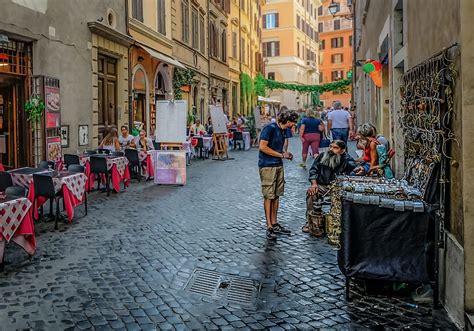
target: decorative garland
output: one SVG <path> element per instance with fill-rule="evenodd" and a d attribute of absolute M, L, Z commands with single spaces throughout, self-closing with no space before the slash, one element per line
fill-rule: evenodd
<path fill-rule="evenodd" d="M 42 116 L 45 108 L 45 105 L 43 101 L 39 96 L 35 95 L 34 94 L 25 104 L 25 105 L 24 109 L 27 116 L 27 118 L 32 124 L 34 128 L 35 124 L 40 122 Z"/>
<path fill-rule="evenodd" d="M 181 87 L 188 85 L 192 85 L 193 84 L 193 80 L 195 73 L 195 71 L 190 69 L 185 69 L 175 68 L 174 73 L 173 83 L 174 97 L 175 100 L 181 100 L 182 98 L 182 92 Z"/>
<path fill-rule="evenodd" d="M 262 74 L 258 73 L 255 79 L 255 85 L 259 87 L 259 91 L 261 94 L 261 85 L 271 90 L 279 89 L 297 91 L 303 93 L 316 93 L 321 94 L 325 92 L 335 91 L 343 93 L 347 93 L 348 89 L 352 82 L 350 79 L 345 79 L 334 82 L 324 84 L 320 85 L 302 85 L 285 83 L 274 81 L 276 80 L 265 79 Z"/>

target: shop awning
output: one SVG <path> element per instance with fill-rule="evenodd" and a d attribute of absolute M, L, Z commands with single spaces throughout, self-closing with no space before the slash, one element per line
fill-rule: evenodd
<path fill-rule="evenodd" d="M 272 103 L 279 103 L 277 104 L 281 103 L 281 101 L 273 99 L 260 96 L 258 96 L 258 100 L 259 102 Z"/>
<path fill-rule="evenodd" d="M 166 55 L 148 47 L 141 44 L 138 45 L 142 48 L 153 57 L 160 61 L 164 62 L 179 68 L 186 69 L 186 67 L 178 61 Z"/>

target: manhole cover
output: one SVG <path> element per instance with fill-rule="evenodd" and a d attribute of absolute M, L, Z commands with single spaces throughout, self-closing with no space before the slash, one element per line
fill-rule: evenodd
<path fill-rule="evenodd" d="M 224 304 L 235 304 L 243 306 L 252 306 L 256 305 L 261 286 L 260 282 L 252 279 L 204 269 L 196 269 L 193 273 L 185 288 L 186 291 L 210 297 L 220 301 Z"/>

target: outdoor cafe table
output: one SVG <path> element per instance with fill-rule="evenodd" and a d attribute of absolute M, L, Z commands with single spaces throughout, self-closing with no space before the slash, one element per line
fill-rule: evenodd
<path fill-rule="evenodd" d="M 87 177 L 84 173 L 70 173 L 66 171 L 54 172 L 48 170 L 32 168 L 21 168 L 10 171 L 14 185 L 23 187 L 28 189 L 28 200 L 33 203 L 35 195 L 35 191 L 33 178 L 33 174 L 48 174 L 52 176 L 54 187 L 56 193 L 63 189 L 64 204 L 69 222 L 72 222 L 74 215 L 74 208 L 82 203 L 86 189 Z M 35 219 L 38 219 L 37 208 L 46 202 L 47 199 L 42 197 L 38 197 L 33 211 Z"/>
<path fill-rule="evenodd" d="M 116 190 L 114 191 L 120 192 L 120 182 L 124 182 L 125 187 L 129 185 L 130 175 L 128 164 L 129 163 L 126 157 L 118 156 L 114 156 L 97 154 L 95 155 L 79 155 L 81 164 L 85 166 L 86 170 L 86 174 L 88 179 L 87 189 L 89 190 L 93 188 L 95 177 L 90 170 L 90 156 L 98 156 L 106 158 L 107 164 L 107 169 L 112 171 L 112 187 Z"/>
<path fill-rule="evenodd" d="M 25 250 L 28 254 L 32 255 L 35 253 L 36 247 L 35 233 L 30 211 L 32 204 L 27 198 L 19 197 L 21 198 L 9 199 L 0 199 L 0 265 L 3 264 L 4 251 L 6 243 L 13 241 Z"/>

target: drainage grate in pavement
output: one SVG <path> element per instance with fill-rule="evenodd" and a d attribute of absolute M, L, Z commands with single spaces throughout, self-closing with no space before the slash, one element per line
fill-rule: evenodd
<path fill-rule="evenodd" d="M 210 297 L 220 301 L 224 304 L 234 304 L 244 306 L 252 306 L 256 305 L 261 286 L 260 282 L 252 279 L 204 269 L 195 269 L 185 288 L 186 291 Z"/>

